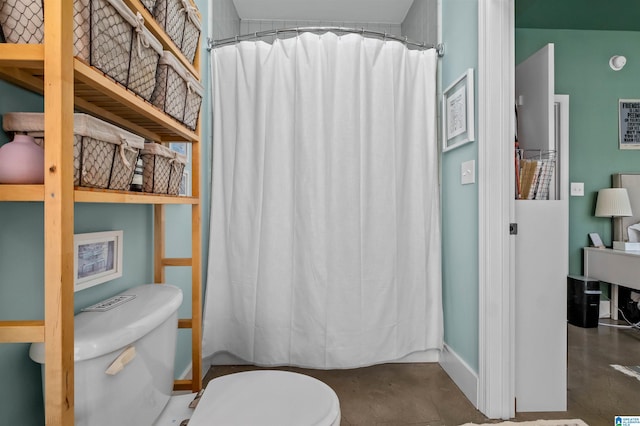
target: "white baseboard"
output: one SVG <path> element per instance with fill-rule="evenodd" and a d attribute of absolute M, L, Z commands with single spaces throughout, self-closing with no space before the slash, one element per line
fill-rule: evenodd
<path fill-rule="evenodd" d="M 479 382 L 477 373 L 473 371 L 465 361 L 460 358 L 446 343 L 440 357 L 440 364 L 441 366 L 463 393 L 476 408 L 478 408 L 478 390 Z"/>

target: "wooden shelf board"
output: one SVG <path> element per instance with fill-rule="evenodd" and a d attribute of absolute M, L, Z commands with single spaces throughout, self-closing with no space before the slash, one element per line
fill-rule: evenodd
<path fill-rule="evenodd" d="M 0 67 L 22 68 L 29 69 L 43 69 L 44 65 L 44 49 L 42 44 L 22 44 L 0 43 Z"/>
<path fill-rule="evenodd" d="M 0 342 L 5 343 L 21 343 L 44 342 L 44 321 L 40 320 L 33 321 L 0 321 Z"/>
<path fill-rule="evenodd" d="M 75 201 L 85 203 L 112 203 L 135 204 L 198 204 L 199 200 L 193 197 L 175 196 L 147 193 L 107 190 L 91 188 L 76 187 L 75 194 Z"/>
<path fill-rule="evenodd" d="M 188 197 L 136 192 L 106 190 L 94 188 L 75 187 L 75 201 L 83 203 L 111 203 L 134 204 L 198 204 L 198 199 L 193 197 Z M 14 202 L 20 202 L 29 201 L 40 202 L 44 201 L 44 185 L 18 185 L 0 184 L 0 201 Z M 190 266 L 191 259 L 169 259 L 169 263 L 173 266 Z"/>
<path fill-rule="evenodd" d="M 199 141 L 199 135 L 134 93 L 76 57 L 74 63 L 75 76 L 74 101 L 77 109 L 95 115 L 149 139 L 157 141 L 180 141 L 195 142 Z M 38 58 L 42 56 L 42 45 L 18 44 L 0 44 L 0 78 L 40 94 L 44 92 L 44 61 Z M 19 55 L 20 49 L 25 49 L 25 55 Z M 25 63 L 31 66 L 22 67 Z M 6 57 L 2 56 L 6 52 Z"/>
<path fill-rule="evenodd" d="M 44 201 L 44 185 L 20 185 L 0 184 L 0 201 Z"/>
<path fill-rule="evenodd" d="M 121 124 L 125 127 L 126 122 L 134 123 L 155 133 L 163 138 L 172 137 L 178 140 L 197 141 L 199 138 L 197 134 L 132 92 L 128 90 L 123 86 L 108 78 L 102 73 L 96 69 L 75 58 L 74 65 L 76 82 L 75 91 L 77 96 L 96 106 L 108 110 L 113 109 L 114 113 L 125 121 Z"/>

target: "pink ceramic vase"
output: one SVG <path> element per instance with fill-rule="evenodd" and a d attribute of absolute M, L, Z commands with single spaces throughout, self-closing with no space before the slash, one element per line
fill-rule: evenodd
<path fill-rule="evenodd" d="M 14 140 L 0 147 L 0 183 L 7 184 L 40 184 L 44 182 L 44 150 L 36 144 L 33 137 L 27 135 L 15 134 Z"/>

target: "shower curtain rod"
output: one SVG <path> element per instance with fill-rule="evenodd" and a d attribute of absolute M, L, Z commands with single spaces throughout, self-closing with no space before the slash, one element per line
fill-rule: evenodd
<path fill-rule="evenodd" d="M 290 33 L 294 32 L 298 34 L 302 32 L 324 32 L 329 31 L 336 32 L 360 34 L 364 36 L 372 36 L 401 42 L 408 46 L 409 45 L 424 49 L 435 48 L 437 53 L 438 57 L 444 56 L 444 45 L 440 44 L 434 45 L 410 40 L 406 37 L 397 36 L 383 32 L 355 28 L 332 26 L 311 26 L 309 27 L 296 27 L 270 30 L 235 36 L 223 39 L 215 40 L 207 37 L 207 50 L 209 51 L 215 48 L 237 43 L 241 41 L 252 40 L 274 35 L 277 37 L 279 33 Z"/>

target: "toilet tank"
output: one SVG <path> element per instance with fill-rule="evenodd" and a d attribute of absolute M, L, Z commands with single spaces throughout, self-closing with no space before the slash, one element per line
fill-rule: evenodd
<path fill-rule="evenodd" d="M 134 425 L 151 425 L 167 403 L 173 388 L 175 351 L 177 332 L 177 311 L 182 301 L 182 293 L 179 288 L 165 284 L 146 284 L 127 290 L 108 300 L 117 302 L 124 299 L 128 301 L 106 310 L 82 312 L 75 316 L 74 356 L 75 424 L 91 426 Z M 33 343 L 30 349 L 30 358 L 44 365 L 44 343 Z"/>

